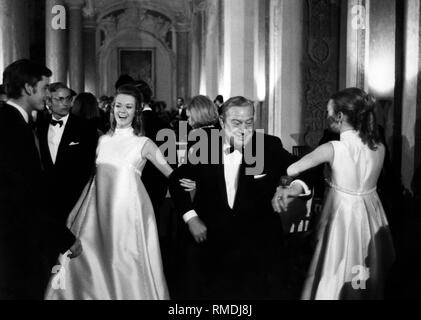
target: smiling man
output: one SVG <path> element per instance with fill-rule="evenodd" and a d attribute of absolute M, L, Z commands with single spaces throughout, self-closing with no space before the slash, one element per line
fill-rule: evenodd
<path fill-rule="evenodd" d="M 254 103 L 243 97 L 232 97 L 222 106 L 220 121 L 223 132 L 223 142 L 221 148 L 221 162 L 217 164 L 185 164 L 174 171 L 170 179 L 170 191 L 179 212 L 186 224 L 183 242 L 184 263 L 182 267 L 184 273 L 181 277 L 185 282 L 180 288 L 188 288 L 188 292 L 183 292 L 181 298 L 218 299 L 274 299 L 281 297 L 282 283 L 281 279 L 282 273 L 282 227 L 280 217 L 273 212 L 271 201 L 279 182 L 281 175 L 285 175 L 287 167 L 294 161 L 293 156 L 284 149 L 279 138 L 254 131 Z M 264 169 L 258 174 L 247 174 L 248 163 L 245 158 L 247 149 L 261 150 L 264 156 L 256 158 L 264 163 L 257 166 Z M 196 181 L 196 194 L 193 202 L 188 193 L 184 192 L 179 180 L 185 178 Z M 304 194 L 308 188 L 306 184 L 298 181 L 293 187 L 298 194 Z M 256 143 L 264 144 L 257 149 Z"/>
<path fill-rule="evenodd" d="M 67 218 L 71 210 L 76 203 L 94 168 L 95 153 L 98 139 L 97 129 L 84 120 L 77 117 L 70 113 L 73 98 L 71 91 L 65 84 L 58 82 L 49 85 L 47 103 L 52 115 L 38 123 L 38 134 L 42 161 L 47 177 L 47 188 L 45 196 L 48 197 L 48 202 L 50 206 L 51 219 L 55 220 L 65 227 Z M 54 265 L 59 253 L 50 246 L 49 251 L 50 264 Z"/>
<path fill-rule="evenodd" d="M 76 253 L 75 237 L 65 226 L 61 226 L 46 217 L 46 200 L 43 196 L 43 173 L 31 123 L 31 112 L 44 110 L 49 79 L 52 74 L 49 69 L 30 60 L 24 59 L 14 62 L 6 68 L 3 74 L 3 80 L 8 98 L 8 102 L 0 107 L 0 299 L 42 299 L 44 291 L 44 278 L 51 269 L 47 268 L 43 262 L 43 243 L 48 243 L 59 252 L 63 253 L 70 248 L 71 252 Z"/>

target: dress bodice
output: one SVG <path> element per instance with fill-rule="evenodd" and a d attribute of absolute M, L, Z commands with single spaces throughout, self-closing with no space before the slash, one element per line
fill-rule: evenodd
<path fill-rule="evenodd" d="M 340 141 L 332 141 L 334 152 L 334 159 L 332 165 L 332 170 L 329 183 L 335 188 L 346 193 L 357 195 L 363 195 L 372 192 L 376 187 L 377 183 L 383 164 L 385 154 L 383 145 L 379 145 L 376 150 L 371 150 L 367 145 L 363 143 L 357 131 L 351 130 L 342 133 L 340 137 Z"/>
<path fill-rule="evenodd" d="M 98 144 L 97 153 L 96 165 L 106 164 L 111 166 L 118 170 L 125 169 L 131 169 L 140 175 L 146 162 L 146 159 L 142 157 L 142 148 L 149 138 L 141 136 L 141 137 L 135 135 L 132 128 L 128 128 L 126 129 L 116 129 L 113 135 L 106 135 L 102 136 Z"/>

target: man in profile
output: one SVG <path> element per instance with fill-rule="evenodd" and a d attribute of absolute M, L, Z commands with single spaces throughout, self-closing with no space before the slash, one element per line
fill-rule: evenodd
<path fill-rule="evenodd" d="M 70 248 L 73 257 L 81 253 L 80 240 L 75 241 L 75 237 L 65 226 L 61 227 L 48 219 L 44 192 L 42 168 L 34 133 L 32 129 L 32 111 L 39 111 L 44 110 L 49 78 L 52 74 L 49 69 L 32 61 L 24 59 L 13 63 L 6 68 L 3 74 L 3 82 L 5 86 L 8 98 L 7 103 L 0 107 L 0 299 L 43 299 L 46 278 L 50 272 L 44 258 L 44 245 L 48 243 L 54 245 L 60 253 L 64 253 Z"/>

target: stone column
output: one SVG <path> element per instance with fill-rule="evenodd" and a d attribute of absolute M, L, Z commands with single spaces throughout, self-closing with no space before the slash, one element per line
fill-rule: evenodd
<path fill-rule="evenodd" d="M 255 63 L 254 67 L 255 97 L 258 102 L 256 105 L 255 120 L 255 127 L 258 129 L 263 129 L 267 132 L 268 118 L 267 100 L 268 94 L 268 78 L 267 74 L 268 40 L 267 19 L 268 7 L 268 1 L 256 1 L 254 5 L 256 13 L 254 19 L 255 28 L 254 37 L 254 41 Z"/>
<path fill-rule="evenodd" d="M 46 31 L 46 64 L 53 72 L 50 82 L 60 82 L 67 83 L 67 60 L 68 56 L 67 51 L 67 31 L 68 27 L 66 19 L 65 0 L 46 0 L 46 19 L 45 23 Z"/>
<path fill-rule="evenodd" d="M 223 95 L 227 98 L 231 96 L 241 95 L 254 100 L 254 41 L 253 37 L 254 31 L 254 17 L 256 13 L 254 9 L 255 0 L 224 0 L 224 90 Z"/>
<path fill-rule="evenodd" d="M 218 21 L 219 1 L 217 0 L 212 0 L 208 2 L 206 13 L 205 38 L 204 67 L 206 71 L 204 79 L 204 85 L 205 93 L 213 100 L 219 92 L 219 67 L 221 58 L 220 56 L 219 43 L 220 33 Z"/>
<path fill-rule="evenodd" d="M 25 58 L 29 58 L 29 46 L 28 13 L 26 1 L 6 0 L 2 0 L 0 3 L 0 82 L 2 82 L 2 73 L 5 67 L 6 67 L 11 63 L 19 59 Z"/>
<path fill-rule="evenodd" d="M 190 95 L 193 96 L 198 95 L 200 91 L 200 86 L 201 64 L 201 39 L 202 31 L 201 33 L 202 17 L 202 12 L 198 10 L 193 13 L 192 26 L 190 36 L 190 45 L 191 43 L 190 52 L 191 57 L 190 66 L 190 76 L 191 86 Z"/>
<path fill-rule="evenodd" d="M 269 35 L 269 64 L 268 71 L 269 75 L 268 102 L 268 132 L 281 138 L 285 148 L 291 152 L 294 145 L 301 144 L 295 137 L 300 137 L 305 132 L 302 127 L 303 107 L 303 83 L 304 81 L 301 66 L 301 62 L 303 57 L 304 9 L 304 0 L 290 1 L 270 0 L 269 9 L 270 18 Z"/>
<path fill-rule="evenodd" d="M 186 26 L 182 26 L 177 29 L 176 34 L 177 44 L 176 42 L 177 54 L 177 96 L 183 97 L 185 99 L 189 98 L 188 93 L 189 95 L 188 73 L 189 75 L 189 30 Z"/>
<path fill-rule="evenodd" d="M 69 84 L 72 89 L 79 93 L 84 91 L 84 71 L 83 38 L 83 34 L 82 30 L 83 24 L 83 19 L 82 8 L 85 2 L 84 0 L 67 0 L 67 3 L 69 11 L 69 51 L 68 49 L 69 57 Z"/>
<path fill-rule="evenodd" d="M 421 8 L 419 0 L 405 0 L 405 25 L 404 46 L 405 54 L 404 59 L 405 63 L 404 74 L 404 91 L 402 105 L 402 166 L 401 170 L 402 178 L 402 182 L 405 188 L 414 192 L 412 183 L 415 171 L 420 170 L 421 162 L 421 80 L 419 73 L 421 66 L 421 50 L 419 45 L 414 45 L 420 43 L 421 26 L 420 22 L 421 14 Z"/>
<path fill-rule="evenodd" d="M 96 67 L 97 63 L 96 58 L 96 25 L 95 18 L 93 16 L 85 18 L 83 32 L 84 63 L 85 87 L 84 91 L 94 93 L 96 96 L 97 92 L 97 85 L 96 76 L 97 72 Z"/>
<path fill-rule="evenodd" d="M 282 96 L 281 85 L 277 82 L 281 79 L 282 69 L 282 23 L 281 23 L 283 8 L 281 1 L 277 0 L 270 0 L 269 13 L 270 11 L 269 42 L 269 85 L 268 108 L 269 119 L 268 126 L 268 133 L 274 135 L 281 136 L 281 116 L 282 106 L 281 102 Z"/>
<path fill-rule="evenodd" d="M 367 90 L 368 88 L 367 73 L 366 70 L 368 65 L 369 33 L 369 0 L 348 0 L 347 17 L 347 33 L 346 56 L 346 87 L 358 87 Z"/>

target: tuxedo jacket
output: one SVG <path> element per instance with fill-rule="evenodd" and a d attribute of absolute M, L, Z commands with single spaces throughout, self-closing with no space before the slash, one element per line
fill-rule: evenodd
<path fill-rule="evenodd" d="M 37 130 L 39 141 L 42 163 L 46 173 L 48 190 L 45 195 L 48 199 L 50 205 L 53 209 L 53 218 L 64 224 L 70 212 L 77 201 L 93 172 L 97 144 L 98 142 L 98 133 L 95 126 L 84 120 L 70 113 L 58 148 L 55 164 L 53 163 L 48 143 L 48 136 L 50 117 L 44 119 L 39 121 Z"/>
<path fill-rule="evenodd" d="M 43 263 L 43 247 L 48 243 L 52 245 L 59 251 L 64 253 L 74 242 L 75 238 L 69 230 L 48 219 L 47 209 L 42 194 L 45 190 L 42 168 L 32 129 L 25 121 L 21 113 L 12 106 L 5 104 L 0 106 L 0 299 L 42 299 L 43 289 L 42 277 L 48 271 Z"/>
<path fill-rule="evenodd" d="M 282 240 L 282 227 L 280 217 L 273 211 L 271 202 L 282 175 L 286 175 L 286 170 L 290 164 L 298 160 L 284 149 L 279 138 L 264 134 L 263 138 L 264 146 L 263 172 L 257 175 L 246 175 L 246 169 L 256 165 L 242 163 L 239 170 L 237 188 L 233 208 L 228 205 L 224 169 L 221 158 L 218 164 L 201 164 L 193 165 L 188 163 L 181 166 L 173 172 L 170 178 L 170 191 L 179 214 L 183 215 L 193 208 L 207 227 L 207 246 L 217 254 L 225 252 L 229 256 L 233 253 L 242 251 L 245 256 L 253 250 L 257 253 L 267 250 L 279 250 Z M 180 178 L 188 178 L 196 181 L 196 192 L 193 201 L 188 193 L 184 191 L 179 182 Z M 311 179 L 308 175 L 299 177 L 311 187 Z M 255 147 L 256 141 L 256 132 L 251 140 Z M 253 154 L 257 151 L 253 146 Z M 222 158 L 222 149 L 220 153 Z"/>

